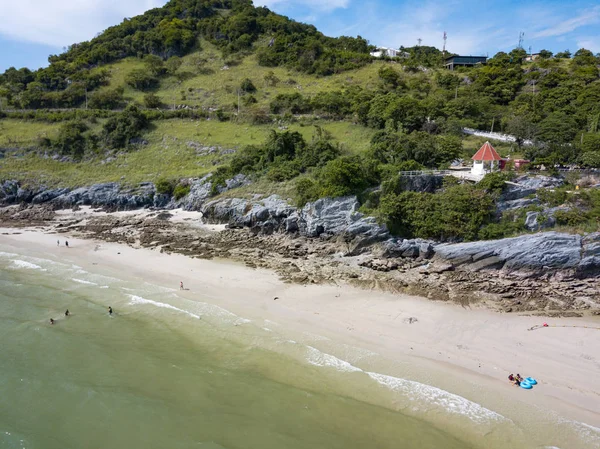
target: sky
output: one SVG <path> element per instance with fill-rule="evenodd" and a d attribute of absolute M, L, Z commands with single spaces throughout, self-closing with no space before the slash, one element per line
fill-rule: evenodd
<path fill-rule="evenodd" d="M 421 38 L 421 44 L 442 48 L 444 30 L 447 34 L 447 50 L 459 54 L 492 56 L 499 51 L 509 51 L 517 46 L 520 32 L 524 32 L 523 47 L 536 52 L 544 48 L 554 52 L 584 48 L 600 54 L 600 5 L 597 0 L 562 0 L 525 2 L 518 0 L 423 0 L 419 3 L 402 0 L 254 0 L 256 6 L 266 6 L 276 12 L 300 21 L 313 24 L 328 36 L 360 35 L 374 45 L 387 47 L 414 46 Z M 12 66 L 35 69 L 47 65 L 47 55 L 60 53 L 70 44 L 90 39 L 106 28 L 154 7 L 162 6 L 167 0 L 0 0 L 0 73 Z"/>

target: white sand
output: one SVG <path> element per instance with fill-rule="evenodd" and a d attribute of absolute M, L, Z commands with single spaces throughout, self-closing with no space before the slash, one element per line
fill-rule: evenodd
<path fill-rule="evenodd" d="M 49 235 L 37 230 L 0 229 L 0 242 L 53 256 L 77 264 L 90 271 L 117 270 L 133 278 L 176 288 L 182 280 L 187 290 L 179 293 L 184 297 L 214 303 L 233 312 L 293 337 L 318 340 L 315 336 L 327 337 L 330 347 L 335 342 L 377 354 L 391 363 L 376 362 L 379 370 L 397 363 L 409 367 L 410 378 L 456 393 L 514 420 L 522 418 L 518 411 L 526 406 L 600 428 L 600 330 L 582 328 L 586 326 L 600 328 L 600 318 L 559 319 L 496 313 L 483 309 L 465 309 L 459 306 L 410 296 L 361 290 L 348 286 L 305 286 L 284 284 L 272 272 L 251 269 L 231 262 L 193 259 L 179 255 L 166 255 L 154 250 L 130 248 L 124 245 L 69 238 L 70 248 L 56 247 L 57 238 L 64 240 L 66 235 Z M 507 375 L 511 372 L 537 378 L 541 383 L 529 392 L 508 384 Z M 551 327 L 533 331 L 526 329 L 544 322 L 553 325 L 578 327 Z M 411 324 L 407 321 L 411 316 L 418 320 Z"/>

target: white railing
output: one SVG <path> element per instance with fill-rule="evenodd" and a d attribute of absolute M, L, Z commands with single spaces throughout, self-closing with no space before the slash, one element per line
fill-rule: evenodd
<path fill-rule="evenodd" d="M 506 142 L 517 142 L 517 137 L 507 134 L 491 132 L 484 131 L 468 128 L 462 128 L 463 133 L 476 136 L 485 138 L 495 140 Z M 533 141 L 526 139 L 521 144 L 525 146 L 529 146 L 533 145 Z"/>

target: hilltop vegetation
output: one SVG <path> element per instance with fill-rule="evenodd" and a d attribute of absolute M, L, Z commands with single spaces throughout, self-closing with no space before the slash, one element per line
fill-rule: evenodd
<path fill-rule="evenodd" d="M 408 192 L 397 171 L 447 167 L 453 161 L 471 157 L 483 140 L 462 135 L 462 127 L 501 130 L 517 137 L 517 143 L 493 143 L 502 155 L 529 157 L 536 165 L 577 164 L 584 167 L 600 167 L 600 57 L 584 49 L 554 56 L 545 50 L 534 63 L 526 62 L 523 49 L 497 54 L 485 65 L 451 72 L 442 68 L 442 52 L 432 47 L 401 47 L 402 58 L 377 60 L 368 55 L 373 48 L 361 37 L 328 38 L 309 25 L 301 24 L 243 0 L 172 0 L 166 5 L 112 27 L 90 41 L 72 45 L 64 54 L 50 56 L 48 67 L 34 71 L 12 68 L 0 75 L 0 150 L 5 156 L 0 163 L 0 178 L 71 186 L 108 181 L 128 183 L 166 179 L 174 186 L 182 179 L 213 173 L 213 193 L 230 177 L 242 173 L 254 180 L 254 193 L 283 193 L 300 204 L 324 196 L 358 194 L 365 209 L 376 214 L 401 235 L 443 239 L 473 239 L 498 236 L 524 231 L 524 216 L 511 220 L 498 218 L 493 211 L 500 189 L 491 182 L 481 186 L 445 185 L 434 193 Z M 596 211 L 594 199 L 587 209 Z"/>

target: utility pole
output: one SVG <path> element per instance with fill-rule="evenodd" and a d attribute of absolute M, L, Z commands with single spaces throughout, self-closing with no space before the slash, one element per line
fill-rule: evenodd
<path fill-rule="evenodd" d="M 495 120 L 495 117 L 494 116 L 492 120 L 491 131 L 489 132 L 493 133 Z"/>
<path fill-rule="evenodd" d="M 446 31 L 444 31 L 443 36 L 443 43 L 444 41 L 443 48 L 443 58 L 445 58 L 446 51 L 447 35 Z"/>
<path fill-rule="evenodd" d="M 523 44 L 524 38 L 525 33 L 521 31 L 519 34 L 519 42 L 517 47 L 518 49 L 522 49 L 523 48 Z"/>
<path fill-rule="evenodd" d="M 239 119 L 240 109 L 240 89 L 237 90 L 238 97 L 237 114 Z"/>
<path fill-rule="evenodd" d="M 88 96 L 87 87 L 85 87 L 85 108 L 87 111 L 88 107 Z"/>
<path fill-rule="evenodd" d="M 421 45 L 422 39 L 420 38 L 417 39 L 418 43 L 418 47 L 422 46 Z"/>

